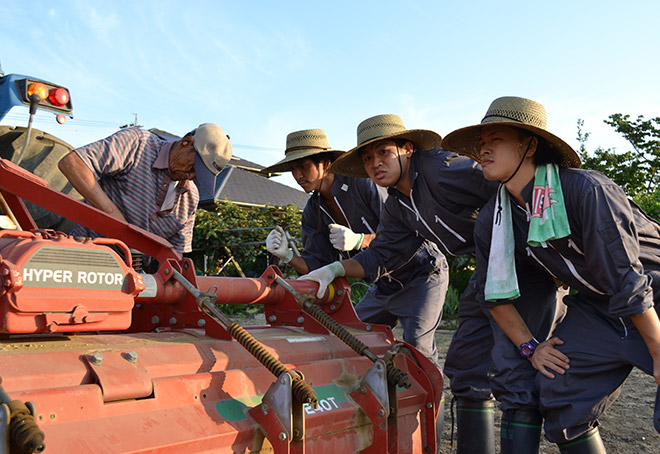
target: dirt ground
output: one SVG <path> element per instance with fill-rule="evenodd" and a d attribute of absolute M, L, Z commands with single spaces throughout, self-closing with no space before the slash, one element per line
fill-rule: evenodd
<path fill-rule="evenodd" d="M 621 394 L 617 400 L 600 420 L 600 432 L 608 454 L 660 453 L 660 435 L 655 430 L 653 424 L 653 409 L 657 387 L 653 378 L 635 368 L 624 384 Z M 445 414 L 445 429 L 442 436 L 441 453 L 448 454 L 456 452 L 456 446 L 451 444 L 451 418 L 449 404 L 451 400 L 451 393 L 447 381 L 444 386 L 446 403 Z M 442 359 L 444 359 L 453 331 L 449 330 L 437 330 L 436 335 L 437 344 Z M 559 449 L 542 437 L 540 454 L 559 453 Z M 495 421 L 496 453 L 499 453 L 499 426 L 500 412 L 496 411 Z"/>

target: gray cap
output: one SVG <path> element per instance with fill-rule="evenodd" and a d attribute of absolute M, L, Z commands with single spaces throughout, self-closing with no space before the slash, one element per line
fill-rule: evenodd
<path fill-rule="evenodd" d="M 212 123 L 203 123 L 191 133 L 194 138 L 194 147 L 197 153 L 195 161 L 195 178 L 199 185 L 209 193 L 214 195 L 216 177 L 226 166 L 232 156 L 232 147 L 229 136 L 223 129 Z"/>

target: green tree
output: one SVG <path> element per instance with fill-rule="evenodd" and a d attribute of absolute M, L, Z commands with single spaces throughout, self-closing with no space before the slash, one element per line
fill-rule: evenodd
<path fill-rule="evenodd" d="M 611 126 L 620 134 L 632 145 L 634 152 L 639 158 L 640 163 L 638 168 L 641 172 L 637 177 L 643 180 L 646 194 L 653 194 L 659 189 L 660 179 L 660 116 L 646 120 L 642 115 L 638 116 L 636 120 L 630 120 L 630 115 L 624 115 L 617 113 L 610 116 L 605 123 Z"/>
<path fill-rule="evenodd" d="M 239 276 L 243 274 L 249 277 L 255 277 L 261 275 L 268 265 L 270 257 L 265 248 L 265 240 L 270 230 L 276 225 L 281 225 L 294 238 L 300 238 L 301 232 L 300 227 L 301 215 L 297 207 L 291 205 L 284 208 L 268 206 L 262 207 L 244 207 L 231 202 L 216 203 L 215 211 L 197 210 L 193 240 L 193 256 L 198 273 L 209 275 Z"/>
<path fill-rule="evenodd" d="M 606 175 L 624 190 L 630 197 L 645 189 L 645 179 L 638 176 L 645 173 L 640 153 L 631 151 L 619 153 L 610 148 L 605 149 L 599 146 L 592 152 L 587 152 L 586 143 L 590 135 L 588 132 L 583 132 L 584 121 L 579 119 L 577 123 L 578 127 L 577 138 L 580 144 L 578 152 L 582 161 L 582 167 L 588 169 L 596 170 Z"/>
<path fill-rule="evenodd" d="M 271 255 L 266 251 L 265 242 L 268 233 L 276 225 L 281 225 L 295 240 L 300 238 L 301 213 L 296 206 L 291 205 L 284 208 L 267 206 L 263 207 L 244 207 L 231 202 L 216 203 L 215 211 L 197 210 L 193 239 L 193 259 L 198 275 L 211 275 L 257 277 L 263 273 L 270 263 Z M 263 310 L 261 305 L 239 305 L 230 304 L 219 306 L 224 313 L 244 316 Z M 290 273 L 285 264 L 281 269 L 285 274 Z"/>
<path fill-rule="evenodd" d="M 610 148 L 606 149 L 599 147 L 591 153 L 587 151 L 586 144 L 590 134 L 582 130 L 584 123 L 581 119 L 577 121 L 578 128 L 577 139 L 580 144 L 578 152 L 583 162 L 583 167 L 602 172 L 623 188 L 627 195 L 648 214 L 655 219 L 660 219 L 660 116 L 646 120 L 640 115 L 635 120 L 631 120 L 629 115 L 617 113 L 608 117 L 604 122 L 611 126 L 629 142 L 633 150 L 621 153 Z"/>

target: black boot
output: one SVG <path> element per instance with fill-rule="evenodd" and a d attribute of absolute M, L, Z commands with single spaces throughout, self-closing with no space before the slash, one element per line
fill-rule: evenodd
<path fill-rule="evenodd" d="M 538 454 L 539 450 L 541 432 L 543 419 L 538 409 L 530 408 L 522 408 L 502 412 L 500 437 L 501 439 L 501 454 Z"/>
<path fill-rule="evenodd" d="M 558 444 L 561 454 L 606 454 L 605 448 L 599 433 L 598 427 L 594 427 L 579 437 L 569 442 L 561 444 Z"/>
<path fill-rule="evenodd" d="M 495 404 L 494 400 L 478 401 L 462 398 L 457 398 L 457 454 L 492 454 L 495 452 L 494 431 L 494 410 Z"/>

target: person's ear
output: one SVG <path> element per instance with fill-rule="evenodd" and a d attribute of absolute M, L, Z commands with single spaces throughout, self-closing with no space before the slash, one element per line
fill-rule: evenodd
<path fill-rule="evenodd" d="M 538 148 L 538 144 L 539 144 L 537 137 L 533 136 L 529 138 L 528 151 L 526 157 L 529 158 L 533 158 Z"/>
<path fill-rule="evenodd" d="M 404 154 L 408 157 L 411 157 L 414 150 L 414 147 L 411 141 L 406 141 L 401 148 L 404 150 Z"/>
<path fill-rule="evenodd" d="M 194 144 L 194 138 L 191 136 L 186 136 L 179 141 L 179 143 L 182 148 L 186 148 L 190 146 L 192 147 Z"/>

